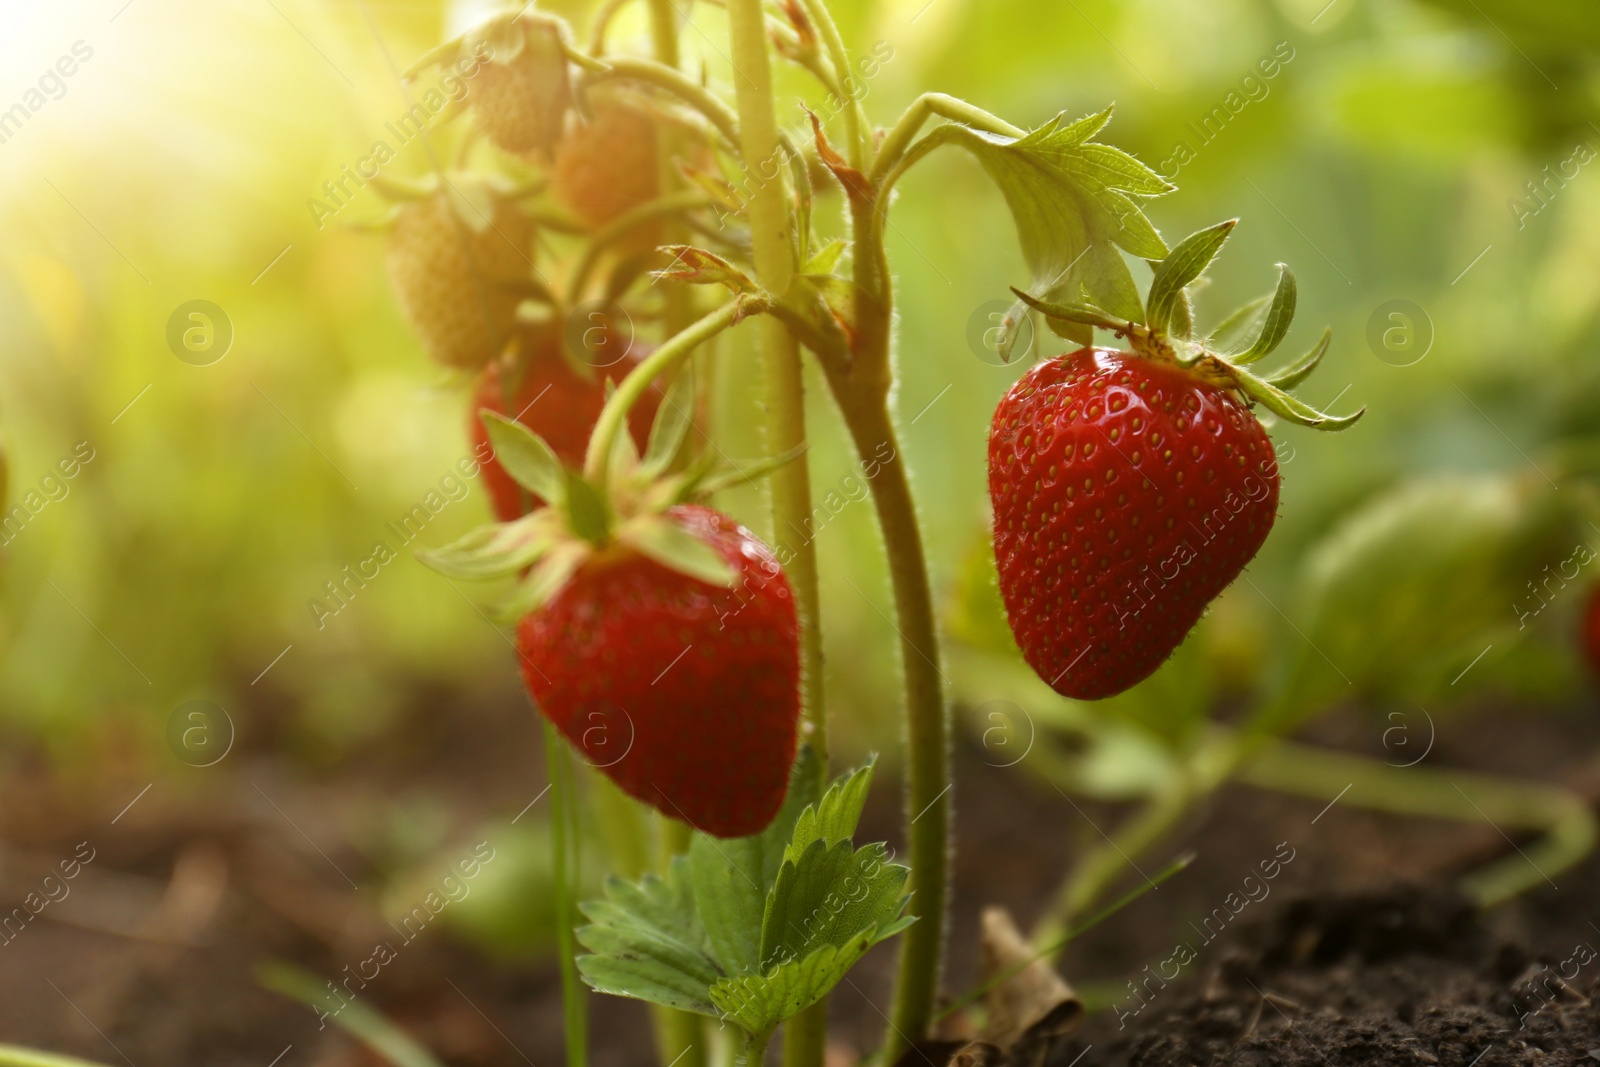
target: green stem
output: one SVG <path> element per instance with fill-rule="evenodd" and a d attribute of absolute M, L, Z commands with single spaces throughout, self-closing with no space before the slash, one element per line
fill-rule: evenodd
<path fill-rule="evenodd" d="M 770 1033 L 757 1035 L 746 1034 L 743 1042 L 735 1057 L 734 1067 L 760 1067 L 764 1060 L 766 1048 L 770 1038 Z"/>
<path fill-rule="evenodd" d="M 764 300 L 743 298 L 729 301 L 670 338 L 631 371 L 608 400 L 597 421 L 591 436 L 585 458 L 585 473 L 598 487 L 603 488 L 609 476 L 609 462 L 615 438 L 631 409 L 655 380 L 670 371 L 690 356 L 697 346 L 732 325 L 741 317 L 764 309 Z"/>
<path fill-rule="evenodd" d="M 870 152 L 870 121 L 859 96 L 848 90 L 854 79 L 848 53 L 837 25 L 825 0 L 804 0 L 805 10 L 818 31 L 820 40 L 834 70 L 834 85 L 831 90 L 839 95 L 846 125 L 850 166 L 859 170 L 864 166 Z"/>
<path fill-rule="evenodd" d="M 811 514 L 810 464 L 803 450 L 806 440 L 804 384 L 799 344 L 781 320 L 765 315 L 760 324 L 759 340 L 763 359 L 767 449 L 774 456 L 798 451 L 797 458 L 774 471 L 769 480 L 774 538 L 781 545 L 794 533 L 802 535 L 782 562 L 794 593 L 800 628 L 802 713 L 809 730 L 808 742 L 816 753 L 821 784 L 827 781 L 827 727 L 823 683 L 823 655 L 819 615 L 820 592 L 814 539 L 803 534 Z M 742 158 L 747 162 L 774 159 L 784 144 L 777 122 L 762 0 L 728 0 L 729 35 L 734 67 Z M 780 173 L 756 188 L 747 207 L 756 277 L 766 291 L 780 297 L 788 291 L 794 275 L 794 214 Z M 822 1067 L 826 1042 L 827 998 L 789 1021 L 785 1028 L 785 1063 L 790 1067 Z M 758 1044 L 764 1051 L 765 1035 Z"/>
<path fill-rule="evenodd" d="M 1597 831 L 1595 815 L 1583 797 L 1563 788 L 1542 783 L 1422 766 L 1396 767 L 1363 757 L 1287 742 L 1271 743 L 1239 769 L 1239 780 L 1256 786 L 1321 800 L 1341 795 L 1341 803 L 1400 814 L 1424 816 L 1543 832 L 1543 838 L 1461 878 L 1462 889 L 1482 906 L 1492 906 L 1541 885 L 1580 861 L 1595 844 Z"/>
<path fill-rule="evenodd" d="M 576 952 L 571 831 L 575 820 L 575 812 L 571 770 L 563 740 L 553 725 L 546 721 L 544 727 L 547 767 L 552 796 L 551 843 L 559 957 L 564 1010 L 566 1061 L 569 1067 L 584 1067 L 587 1063 L 587 991 L 576 968 Z"/>
<path fill-rule="evenodd" d="M 1022 137 L 1027 132 L 961 99 L 941 93 L 927 93 L 914 101 L 883 139 L 868 176 L 876 186 L 899 164 L 916 135 L 928 119 L 936 115 L 966 126 L 1012 137 Z"/>
<path fill-rule="evenodd" d="M 910 1042 L 926 1034 L 938 989 L 945 930 L 951 801 L 949 767 L 951 720 L 944 699 L 936 620 L 923 544 L 904 458 L 883 398 L 874 395 L 863 402 L 847 393 L 839 401 L 860 457 L 879 466 L 870 484 L 880 527 L 884 538 L 900 636 L 906 701 L 907 751 L 905 802 L 910 870 L 910 912 L 919 919 L 902 937 L 898 977 L 882 1062 L 894 1064 Z"/>
<path fill-rule="evenodd" d="M 706 205 L 709 201 L 703 192 L 691 190 L 672 192 L 625 212 L 596 232 L 590 239 L 572 273 L 568 289 L 569 306 L 577 306 L 581 301 L 589 280 L 604 251 L 637 228 L 659 218 Z M 682 291 L 678 286 L 671 291 Z"/>
<path fill-rule="evenodd" d="M 594 84 L 613 79 L 625 79 L 653 85 L 674 95 L 705 117 L 730 145 L 737 146 L 740 140 L 735 115 L 719 97 L 678 70 L 655 60 L 629 56 L 617 56 L 605 60 L 607 69 L 584 74 L 585 84 Z"/>

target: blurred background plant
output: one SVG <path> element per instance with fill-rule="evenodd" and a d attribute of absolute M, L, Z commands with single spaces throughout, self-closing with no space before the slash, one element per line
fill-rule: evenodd
<path fill-rule="evenodd" d="M 1119 104 L 1112 140 L 1179 182 L 1149 213 L 1168 236 L 1239 214 L 1230 263 L 1295 263 L 1303 323 L 1332 322 L 1335 344 L 1308 402 L 1369 414 L 1337 440 L 1281 425 L 1282 518 L 1262 554 L 1165 670 L 1122 701 L 1118 719 L 1026 690 L 984 604 L 985 436 L 995 400 L 1054 339 L 1002 366 L 983 338 L 1010 285 L 1026 280 L 1003 202 L 973 163 L 952 154 L 908 177 L 888 241 L 900 272 L 899 412 L 935 574 L 960 651 L 951 670 L 970 734 L 983 736 L 985 702 L 1001 699 L 1105 742 L 1072 772 L 1101 796 L 1145 797 L 1213 711 L 1267 692 L 1287 720 L 1350 702 L 1378 721 L 1399 701 L 1445 706 L 1506 695 L 1529 707 L 1567 702 L 1583 687 L 1575 623 L 1595 568 L 1547 586 L 1580 543 L 1600 544 L 1584 485 L 1600 423 L 1600 178 L 1600 26 L 1583 0 L 1467 2 L 1092 0 L 860 0 L 837 12 L 852 47 L 888 56 L 866 87 L 869 113 L 885 124 L 926 86 L 950 92 L 1026 124 Z M 309 776 L 355 765 L 407 715 L 520 700 L 511 650 L 469 597 L 403 551 L 351 597 L 328 597 L 403 517 L 436 493 L 420 544 L 442 545 L 488 514 L 482 483 L 462 477 L 466 382 L 427 361 L 388 292 L 382 242 L 354 228 L 386 213 L 376 190 L 346 187 L 334 218 L 311 209 L 410 105 L 396 71 L 487 11 L 470 3 L 5 3 L 0 109 L 0 406 L 11 485 L 0 605 L 0 765 L 37 756 L 68 776 L 95 779 L 111 768 L 169 767 L 165 724 L 180 702 L 203 697 L 227 708 L 245 745 Z M 839 490 L 818 535 L 837 759 L 898 748 L 897 694 L 882 553 L 836 418 L 813 381 L 811 457 L 818 501 Z M 375 818 L 366 850 L 399 886 L 441 850 L 446 830 L 391 814 Z M 196 299 L 222 309 L 232 340 L 220 358 L 179 358 L 167 340 L 175 310 Z M 1269 287 L 1271 274 L 1230 268 L 1199 299 L 1203 321 Z M 500 946 L 549 944 L 511 908 L 453 923 Z M 385 175 L 421 177 L 453 132 L 401 144 Z M 754 412 L 729 406 L 716 432 L 729 455 L 753 455 Z M 688 35 L 689 54 L 719 70 L 718 34 Z M 641 12 L 624 10 L 608 39 L 644 39 Z M 760 531 L 759 489 L 729 504 Z M 587 3 L 543 4 L 584 26 Z M 1357 584 L 1338 579 L 1352 559 L 1371 557 Z M 426 812 L 427 785 L 395 800 Z M 783 92 L 817 95 L 792 68 Z"/>

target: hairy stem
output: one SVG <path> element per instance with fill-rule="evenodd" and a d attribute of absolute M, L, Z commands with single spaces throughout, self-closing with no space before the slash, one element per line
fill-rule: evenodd
<path fill-rule="evenodd" d="M 910 870 L 911 913 L 919 919 L 902 937 L 898 976 L 881 1063 L 895 1063 L 908 1044 L 925 1036 L 932 1014 L 940 977 L 946 913 L 951 787 L 949 774 L 950 718 L 944 699 L 936 620 L 924 549 L 904 458 L 883 396 L 853 398 L 847 391 L 839 401 L 860 457 L 879 468 L 870 483 L 877 516 L 884 537 L 900 636 L 905 692 L 907 733 L 905 806 Z"/>
<path fill-rule="evenodd" d="M 585 474 L 602 488 L 609 477 L 609 462 L 616 436 L 624 424 L 630 410 L 657 378 L 665 374 L 689 357 L 697 346 L 732 325 L 743 315 L 761 309 L 764 302 L 747 298 L 729 301 L 673 336 L 632 370 L 608 400 L 591 435 L 585 459 Z"/>
<path fill-rule="evenodd" d="M 936 115 L 957 123 L 978 129 L 1013 137 L 1024 137 L 1025 131 L 961 99 L 941 93 L 927 93 L 915 100 L 885 136 L 873 161 L 869 177 L 875 185 L 880 183 L 901 161 L 916 135 L 928 119 Z"/>
<path fill-rule="evenodd" d="M 740 149 L 747 169 L 789 150 L 778 129 L 762 0 L 728 0 L 728 17 L 740 131 Z M 782 562 L 794 592 L 800 627 L 802 692 L 801 705 L 822 784 L 827 781 L 827 726 L 823 682 L 818 573 L 814 539 L 802 535 Z M 802 449 L 806 440 L 804 388 L 799 344 L 780 320 L 765 315 L 760 324 L 759 340 L 763 358 L 768 452 L 775 456 Z M 747 207 L 757 279 L 767 291 L 780 299 L 790 287 L 794 275 L 795 220 L 780 169 L 754 189 Z M 809 461 L 802 451 L 797 458 L 774 471 L 770 479 L 773 532 L 780 545 L 806 528 L 811 512 Z M 827 1002 L 825 997 L 785 1026 L 785 1063 L 790 1067 L 821 1067 L 826 1039 Z"/>
<path fill-rule="evenodd" d="M 830 89 L 840 97 L 847 131 L 848 157 L 853 168 L 860 169 L 864 166 L 870 151 L 870 123 L 860 98 L 851 90 L 854 82 L 848 53 L 839 30 L 825 0 L 804 0 L 805 11 L 818 30 L 819 37 L 833 67 L 834 84 Z"/>

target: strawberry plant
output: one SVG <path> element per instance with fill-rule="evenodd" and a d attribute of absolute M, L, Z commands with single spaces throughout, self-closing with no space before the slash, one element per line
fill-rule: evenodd
<path fill-rule="evenodd" d="M 546 720 L 569 1063 L 587 1062 L 584 987 L 651 1003 L 664 1062 L 704 1065 L 725 1051 L 703 1018 L 736 1034 L 735 1059 L 756 1063 L 781 1025 L 786 1064 L 822 1064 L 829 992 L 872 946 L 897 938 L 900 963 L 878 1062 L 897 1063 L 931 1034 L 941 991 L 950 854 L 952 700 L 1012 693 L 1045 718 L 1050 736 L 1032 768 L 1073 789 L 1147 801 L 1145 810 L 1072 873 L 1028 947 L 1004 919 L 987 920 L 995 963 L 985 990 L 1018 1001 L 1017 981 L 1061 995 L 1036 969 L 1100 903 L 1126 860 L 1160 841 L 1193 802 L 1232 777 L 1301 792 L 1347 772 L 1370 787 L 1369 802 L 1409 811 L 1458 813 L 1424 771 L 1404 780 L 1275 739 L 1345 697 L 1436 695 L 1442 675 L 1495 624 L 1482 610 L 1537 547 L 1570 533 L 1575 513 L 1521 482 L 1436 487 L 1437 497 L 1386 501 L 1311 557 L 1305 582 L 1310 636 L 1275 672 L 1240 671 L 1256 702 L 1241 727 L 1209 720 L 1222 690 L 1218 660 L 1189 635 L 1262 549 L 1278 517 L 1281 469 L 1268 429 L 1280 422 L 1338 432 L 1361 417 L 1320 412 L 1292 394 L 1330 352 L 1330 333 L 1270 372 L 1257 369 L 1286 342 L 1297 305 L 1295 276 L 1281 264 L 1276 289 L 1202 332 L 1193 295 L 1236 223 L 1213 225 L 1169 247 L 1144 210 L 1173 183 L 1103 138 L 1113 112 L 1057 116 L 1026 130 L 957 97 L 928 92 L 883 130 L 867 117 L 859 70 L 824 0 L 727 0 L 705 36 L 731 65 L 714 78 L 686 63 L 678 4 L 646 0 L 652 55 L 607 50 L 607 26 L 625 4 L 603 4 L 585 49 L 565 20 L 527 7 L 503 13 L 423 57 L 417 68 L 477 56 L 454 170 L 382 188 L 399 201 L 389 256 L 397 298 L 433 359 L 473 378 L 472 432 L 495 452 L 486 469 L 498 522 L 424 556 L 447 576 L 500 582 L 526 689 Z M 947 145 L 975 159 L 1011 211 L 1026 272 L 996 346 L 1008 358 L 1031 317 L 1070 349 L 1029 369 L 997 406 L 988 437 L 993 552 L 981 551 L 949 619 L 960 642 L 947 661 L 892 397 L 911 360 L 895 361 L 895 279 L 884 240 L 899 183 L 912 167 Z M 805 360 L 814 363 L 864 468 L 887 555 L 903 685 L 905 862 L 854 840 L 874 765 L 831 781 L 815 544 L 773 547 L 712 502 L 722 490 L 763 477 L 772 507 L 749 523 L 779 532 L 804 527 L 814 514 L 806 438 Z M 731 360 L 759 362 L 767 459 L 741 467 L 715 443 L 714 387 Z M 1553 792 L 1472 780 L 1507 822 L 1551 828 L 1558 860 L 1586 849 L 1594 827 Z M 570 899 L 577 788 L 569 752 L 600 773 L 580 776 L 601 820 L 615 873 L 599 901 Z M 773 66 L 783 61 L 814 78 L 830 106 L 793 131 L 780 127 Z M 1029 1061 L 1044 1037 L 990 1005 L 1000 1056 Z M 1426 655 L 1404 657 L 1367 628 L 1378 617 L 1425 630 Z M 1483 874 L 1478 895 L 1495 900 L 1522 884 L 1504 869 Z M 1409 553 L 1427 556 L 1432 570 L 1396 564 Z M 1133 267 L 1151 270 L 1142 296 Z"/>

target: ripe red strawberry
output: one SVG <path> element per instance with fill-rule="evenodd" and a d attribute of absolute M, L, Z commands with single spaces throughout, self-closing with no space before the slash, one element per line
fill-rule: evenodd
<path fill-rule="evenodd" d="M 796 610 L 788 582 L 771 550 L 730 518 L 698 504 L 670 508 L 664 516 L 713 549 L 736 571 L 733 587 L 723 588 L 676 571 L 622 545 L 589 557 L 559 592 L 521 621 L 518 644 L 525 684 L 540 709 L 585 756 L 631 795 L 712 835 L 731 837 L 756 833 L 770 822 L 783 802 L 797 741 L 799 668 Z"/>
<path fill-rule="evenodd" d="M 1259 422 L 1236 398 L 1187 371 L 1128 353 L 1089 348 L 1038 364 L 1014 386 L 996 409 L 989 444 L 990 486 L 1000 587 L 1012 629 L 1029 664 L 1060 693 L 1084 700 L 1114 695 L 1148 676 L 1174 651 L 1214 597 L 1232 582 L 1261 547 L 1275 519 L 1280 481 L 1272 446 Z"/>
<path fill-rule="evenodd" d="M 390 278 L 402 311 L 430 356 L 446 366 L 469 369 L 482 366 L 499 353 L 511 333 L 515 310 L 531 272 L 532 222 L 515 205 L 505 201 L 492 201 L 492 212 L 481 216 L 447 191 L 406 203 L 399 210 L 387 257 Z"/>
<path fill-rule="evenodd" d="M 1062 335 L 1090 335 L 1086 327 L 1103 328 L 1131 341 L 1132 352 L 1087 348 L 1038 364 L 1014 385 L 996 408 L 989 439 L 989 475 L 998 581 L 1010 626 L 1026 661 L 1060 694 L 1081 700 L 1110 697 L 1146 679 L 1172 654 L 1215 597 L 1235 579 L 1264 543 L 1276 516 L 1280 475 L 1271 442 L 1248 406 L 1258 402 L 1289 422 L 1325 430 L 1343 430 L 1363 414 L 1337 417 L 1315 410 L 1285 392 L 1312 373 L 1328 349 L 1330 331 L 1302 358 L 1264 379 L 1244 368 L 1274 352 L 1289 330 L 1296 302 L 1295 278 L 1283 263 L 1276 291 L 1231 315 L 1204 341 L 1191 340 L 1193 318 L 1186 289 L 1208 267 L 1236 223 L 1232 220 L 1197 232 L 1178 244 L 1155 266 L 1147 300 L 1136 321 L 1088 304 L 1052 304 L 1014 289 L 1022 302 L 1044 314 Z M 1258 323 L 1255 339 L 1239 352 L 1224 344 Z"/>
<path fill-rule="evenodd" d="M 544 439 L 563 463 L 581 468 L 590 434 L 606 400 L 606 382 L 619 383 L 652 349 L 635 340 L 626 355 L 609 367 L 591 370 L 592 377 L 585 379 L 562 354 L 554 337 L 539 345 L 530 357 L 519 389 L 508 406 L 497 364 L 485 369 L 478 380 L 469 417 L 469 436 L 478 455 L 485 454 L 489 446 L 489 435 L 478 412 L 485 408 L 518 420 Z M 496 459 L 483 464 L 483 474 L 496 517 L 507 522 L 525 512 L 524 494 Z M 662 396 L 660 389 L 652 388 L 629 413 L 629 427 L 636 446 L 643 452 Z M 530 497 L 532 507 L 545 502 Z"/>
<path fill-rule="evenodd" d="M 597 98 L 590 121 L 574 123 L 556 150 L 551 186 L 556 196 L 580 217 L 598 227 L 656 198 L 659 190 L 659 161 L 656 118 L 642 106 L 623 97 Z"/>

